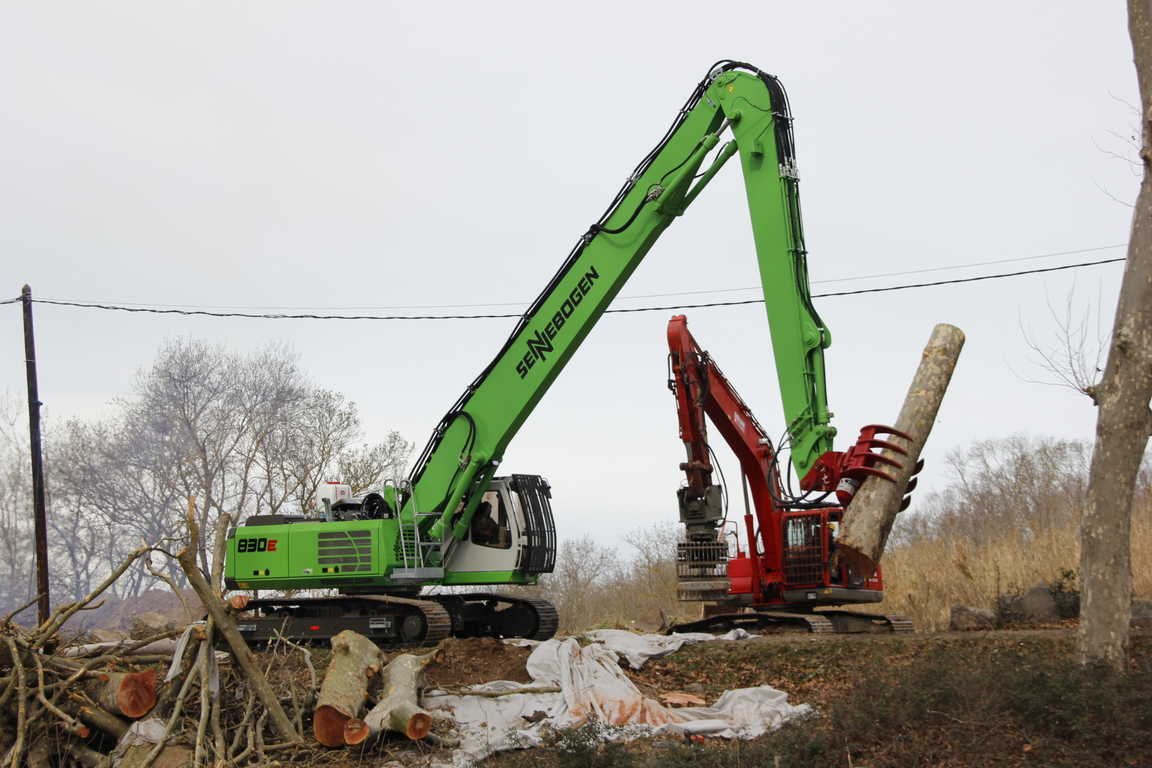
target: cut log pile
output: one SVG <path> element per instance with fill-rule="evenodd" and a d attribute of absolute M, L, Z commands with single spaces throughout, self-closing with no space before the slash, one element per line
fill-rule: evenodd
<path fill-rule="evenodd" d="M 423 670 L 437 655 L 437 650 L 421 655 L 401 654 L 384 666 L 380 649 L 366 637 L 352 631 L 343 631 L 332 639 L 332 654 L 313 716 L 313 732 L 317 742 L 330 747 L 358 744 L 388 731 L 401 733 L 413 741 L 427 738 L 431 730 L 432 716 L 419 705 L 420 680 Z M 380 689 L 375 705 L 368 713 L 364 712 L 370 690 Z"/>
<path fill-rule="evenodd" d="M 331 659 L 321 685 L 311 651 L 282 638 L 256 653 L 247 647 L 236 625 L 235 615 L 247 608 L 245 599 L 224 600 L 193 558 L 199 535 L 193 514 L 188 517 L 188 547 L 169 556 L 179 563 L 208 613 L 204 620 L 135 640 L 89 643 L 68 629 L 67 622 L 80 611 L 97 606 L 100 596 L 136 561 L 160 550 L 141 548 L 111 573 L 106 581 L 83 600 L 64 606 L 38 627 L 20 626 L 15 619 L 36 601 L 0 619 L 0 768 L 75 766 L 86 768 L 148 768 L 152 766 L 239 766 L 315 762 L 317 749 L 377 741 L 382 749 L 391 748 L 380 736 L 392 732 L 397 744 L 420 739 L 440 743 L 430 732 L 433 717 L 420 706 L 418 692 L 424 667 L 437 656 L 437 648 L 421 655 L 402 653 L 387 664 L 380 649 L 363 636 L 347 631 L 333 639 Z M 315 741 L 306 738 L 309 716 Z"/>

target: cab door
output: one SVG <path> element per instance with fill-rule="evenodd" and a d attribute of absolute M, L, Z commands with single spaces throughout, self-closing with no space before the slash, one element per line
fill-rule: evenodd
<path fill-rule="evenodd" d="M 466 537 L 457 544 L 450 557 L 449 570 L 455 574 L 467 573 L 479 575 L 485 573 L 493 573 L 493 583 L 505 581 L 509 573 L 515 570 L 521 541 L 521 521 L 509 495 L 506 482 L 495 482 L 483 496 L 472 518 Z"/>

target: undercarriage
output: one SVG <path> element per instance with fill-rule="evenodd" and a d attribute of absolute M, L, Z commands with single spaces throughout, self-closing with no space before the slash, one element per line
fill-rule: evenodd
<path fill-rule="evenodd" d="M 552 638 L 558 626 L 558 615 L 551 603 L 541 599 L 489 593 L 465 593 L 414 597 L 390 595 L 345 595 L 326 597 L 252 599 L 237 620 L 237 628 L 251 645 L 265 644 L 279 637 L 295 641 L 325 642 L 343 630 L 352 630 L 364 635 L 383 647 L 433 645 L 445 637 L 519 637 L 540 640 Z"/>
<path fill-rule="evenodd" d="M 671 627 L 667 632 L 723 632 L 738 628 L 751 631 L 786 632 L 804 632 L 816 634 L 856 634 L 865 633 L 914 632 L 914 626 L 911 620 L 902 616 L 890 614 L 875 614 L 844 610 L 798 611 L 780 610 L 748 610 L 741 612 L 714 614 L 697 621 L 678 624 Z"/>

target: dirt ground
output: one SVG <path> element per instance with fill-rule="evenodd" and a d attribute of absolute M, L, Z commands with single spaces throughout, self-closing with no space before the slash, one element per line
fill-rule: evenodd
<path fill-rule="evenodd" d="M 508 645 L 495 638 L 477 638 L 465 639 L 449 638 L 441 644 L 438 658 L 426 668 L 426 679 L 431 687 L 457 687 L 499 680 L 506 680 L 525 683 L 532 681 L 524 666 L 532 648 Z"/>
<path fill-rule="evenodd" d="M 483 763 L 494 768 L 679 768 L 842 766 L 848 768 L 1051 766 L 1152 768 L 1152 634 L 1144 629 L 1133 634 L 1132 673 L 1122 677 L 1075 663 L 1075 630 L 1067 625 L 1062 628 L 963 633 L 916 633 L 905 635 L 771 635 L 733 642 L 716 641 L 695 645 L 626 673 L 649 696 L 685 691 L 712 703 L 724 690 L 768 684 L 787 692 L 791 703 L 811 705 L 818 714 L 748 743 L 709 739 L 699 744 L 646 738 L 629 744 L 600 744 L 594 733 L 563 733 L 549 746 L 495 756 Z M 499 679 L 529 682 L 525 664 L 531 649 L 507 645 L 489 638 L 445 642 L 440 659 L 428 667 L 429 685 L 450 688 Z M 396 739 L 380 741 L 365 749 L 311 750 L 283 761 L 342 768 L 355 765 L 424 764 L 446 754 L 431 745 Z M 317 669 L 323 673 L 326 653 L 314 651 Z"/>
<path fill-rule="evenodd" d="M 577 736 L 563 738 L 551 747 L 497 756 L 484 763 L 495 768 L 594 766 L 618 768 L 707 768 L 723 766 L 844 766 L 848 768 L 1039 766 L 1152 767 L 1152 634 L 1141 630 L 1133 635 L 1131 675 L 1118 676 L 1101 669 L 1081 668 L 1075 661 L 1075 631 L 1071 628 L 961 633 L 917 633 L 906 635 L 772 635 L 743 641 L 702 643 L 650 662 L 628 674 L 648 696 L 683 690 L 713 703 L 723 690 L 767 684 L 787 692 L 791 703 L 809 703 L 819 714 L 751 742 L 708 741 L 685 745 L 657 739 L 622 745 L 596 745 Z"/>

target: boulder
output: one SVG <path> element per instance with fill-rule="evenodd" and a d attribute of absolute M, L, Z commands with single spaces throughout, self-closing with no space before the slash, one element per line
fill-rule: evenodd
<path fill-rule="evenodd" d="M 955 605 L 951 607 L 949 631 L 964 631 L 989 630 L 994 628 L 996 620 L 996 613 L 990 610 L 960 605 Z"/>
<path fill-rule="evenodd" d="M 1056 602 L 1049 587 L 1043 584 L 1039 584 L 1026 591 L 1021 599 L 1021 610 L 1024 620 L 1033 623 L 1051 623 L 1059 620 L 1059 613 Z"/>
<path fill-rule="evenodd" d="M 134 639 L 143 639 L 178 627 L 177 622 L 170 617 L 157 612 L 144 612 L 132 616 L 130 636 Z"/>
<path fill-rule="evenodd" d="M 1152 601 L 1140 600 L 1133 600 L 1131 606 L 1131 624 L 1134 626 L 1152 628 Z"/>
<path fill-rule="evenodd" d="M 96 643 L 105 642 L 120 642 L 128 638 L 129 634 L 123 630 L 101 628 L 91 630 L 87 633 L 91 641 Z"/>

